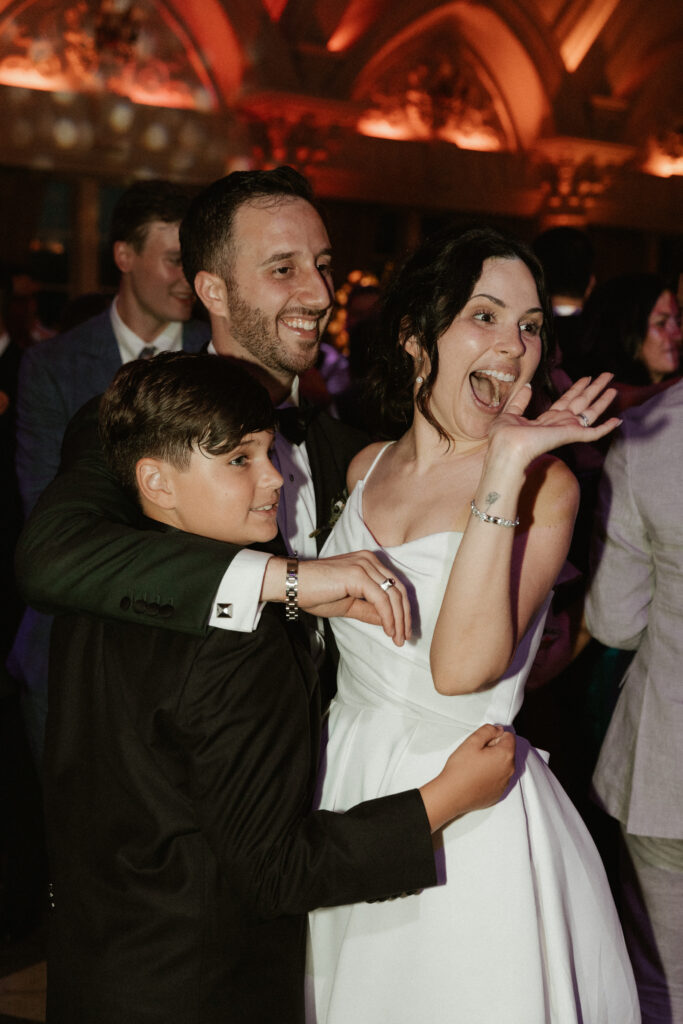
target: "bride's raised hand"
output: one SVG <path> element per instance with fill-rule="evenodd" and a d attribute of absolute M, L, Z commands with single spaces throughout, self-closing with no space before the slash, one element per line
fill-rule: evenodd
<path fill-rule="evenodd" d="M 542 454 L 569 443 L 597 441 L 615 429 L 622 422 L 615 416 L 599 424 L 595 423 L 612 402 L 617 390 L 608 386 L 613 378 L 612 373 L 603 373 L 593 380 L 588 377 L 580 378 L 555 402 L 535 420 L 526 420 L 524 413 L 531 396 L 531 388 L 523 388 L 511 398 L 492 426 L 489 435 L 489 446 L 503 446 L 510 456 L 516 450 L 527 463 Z"/>

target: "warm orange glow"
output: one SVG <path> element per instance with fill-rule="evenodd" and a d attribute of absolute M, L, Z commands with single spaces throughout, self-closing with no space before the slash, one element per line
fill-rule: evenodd
<path fill-rule="evenodd" d="M 331 52 L 343 52 L 352 46 L 366 31 L 380 12 L 381 0 L 350 0 L 342 17 L 336 29 L 330 37 L 327 43 L 327 49 Z"/>
<path fill-rule="evenodd" d="M 201 2 L 188 2 L 188 0 L 167 0 L 168 7 L 174 9 L 178 24 L 185 27 L 192 36 L 203 64 L 211 70 L 211 75 L 221 94 L 224 101 L 228 102 L 240 87 L 245 63 L 241 44 L 225 10 L 218 0 L 201 0 Z"/>
<path fill-rule="evenodd" d="M 455 3 L 452 8 L 456 11 L 463 37 L 481 61 L 482 66 L 496 87 L 494 95 L 499 93 L 505 104 L 505 114 L 514 121 L 514 129 L 523 145 L 529 145 L 537 138 L 543 121 L 549 110 L 545 89 L 537 68 L 522 43 L 495 12 L 482 5 L 473 3 Z M 499 109 L 499 116 L 504 120 L 503 111 Z"/>
<path fill-rule="evenodd" d="M 653 152 L 649 158 L 643 166 L 643 170 L 648 173 L 658 177 L 667 178 L 674 176 L 683 175 L 683 156 L 677 158 L 669 156 L 660 152 Z"/>
<path fill-rule="evenodd" d="M 54 76 L 48 79 L 34 68 L 17 66 L 3 66 L 0 70 L 0 84 L 10 86 L 49 92 L 70 91 L 73 84 L 64 76 Z"/>
<path fill-rule="evenodd" d="M 357 125 L 358 133 L 368 137 L 395 140 L 418 141 L 436 138 L 455 145 L 462 149 L 477 151 L 497 151 L 501 149 L 500 141 L 491 133 L 475 130 L 469 132 L 456 128 L 445 127 L 432 134 L 425 125 L 411 126 L 405 121 L 394 123 L 385 118 L 368 115 L 361 118 Z"/>
<path fill-rule="evenodd" d="M 263 0 L 263 4 L 273 22 L 278 22 L 283 12 L 287 5 L 288 0 Z"/>
<path fill-rule="evenodd" d="M 461 149 L 488 152 L 499 151 L 502 149 L 499 139 L 492 134 L 484 131 L 473 131 L 470 133 L 455 129 L 451 130 L 445 129 L 437 135 L 445 141 L 450 142 L 456 145 Z"/>
<path fill-rule="evenodd" d="M 332 53 L 342 52 L 350 47 L 355 40 L 363 32 L 358 30 L 358 25 L 345 23 L 337 29 L 330 38 L 327 44 L 327 49 Z"/>
<path fill-rule="evenodd" d="M 464 132 L 464 140 L 457 139 L 457 144 L 469 149 L 517 149 L 519 145 L 530 146 L 535 142 L 549 113 L 550 105 L 538 71 L 528 52 L 497 13 L 480 4 L 457 0 L 419 18 L 381 47 L 365 67 L 354 86 L 354 97 L 362 101 L 373 94 L 376 81 L 381 79 L 384 68 L 392 63 L 395 53 L 405 47 L 410 51 L 421 37 L 432 39 L 436 33 L 444 36 L 455 35 L 469 50 L 477 66 L 477 75 L 489 94 L 506 140 L 492 144 L 492 136 L 473 125 L 471 134 Z M 370 131 L 364 121 L 360 131 L 364 134 L 382 134 L 378 137 L 397 138 L 419 138 L 410 129 L 378 126 Z"/>
<path fill-rule="evenodd" d="M 182 90 L 173 86 L 151 90 L 143 88 L 133 83 L 122 83 L 118 89 L 116 83 L 110 81 L 108 91 L 128 98 L 139 105 L 176 109 L 197 109 L 203 106 L 202 99 L 188 89 Z M 59 94 L 73 91 L 73 82 L 64 75 L 55 75 L 48 79 L 32 68 L 13 68 L 1 67 L 0 72 L 0 84 L 10 86 Z"/>
<path fill-rule="evenodd" d="M 357 127 L 359 134 L 369 137 L 375 138 L 401 140 L 409 140 L 415 138 L 415 133 L 410 131 L 406 123 L 392 124 L 384 118 L 380 118 L 369 116 L 361 118 L 358 122 Z M 429 137 L 425 132 L 424 138 Z"/>
<path fill-rule="evenodd" d="M 18 88 L 52 92 L 110 93 L 128 97 L 137 104 L 209 112 L 219 106 L 214 79 L 224 96 L 235 91 L 240 84 L 242 64 L 240 47 L 225 13 L 216 0 L 203 0 L 199 16 L 199 6 L 171 0 L 157 8 L 158 17 L 151 40 L 118 55 L 116 62 L 109 61 L 98 51 L 92 28 L 86 17 L 84 4 L 64 11 L 64 21 L 56 20 L 56 32 L 48 38 L 40 35 L 39 4 L 26 0 L 10 18 L 0 21 L 0 34 L 6 43 L 5 52 L 0 55 L 0 84 Z M 177 15 L 173 6 L 180 6 Z M 211 62 L 214 50 L 217 59 Z"/>
<path fill-rule="evenodd" d="M 571 74 L 579 66 L 590 49 L 618 4 L 619 0 L 592 0 L 588 7 L 568 31 L 560 46 L 560 52 L 566 68 Z"/>
<path fill-rule="evenodd" d="M 162 88 L 152 92 L 133 86 L 127 88 L 125 92 L 121 90 L 118 94 L 128 96 L 132 102 L 141 105 L 174 109 L 197 109 L 197 104 L 194 97 L 189 91 L 183 94 L 172 88 L 166 89 Z"/>

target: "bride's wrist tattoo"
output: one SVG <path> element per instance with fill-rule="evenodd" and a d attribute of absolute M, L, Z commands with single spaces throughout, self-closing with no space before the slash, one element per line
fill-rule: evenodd
<path fill-rule="evenodd" d="M 491 515 L 488 511 L 484 512 L 477 507 L 473 498 L 470 504 L 471 514 L 485 523 L 514 528 L 519 525 L 519 516 L 512 520 L 499 516 Z M 490 492 L 486 497 L 487 509 L 501 496 L 495 492 Z"/>

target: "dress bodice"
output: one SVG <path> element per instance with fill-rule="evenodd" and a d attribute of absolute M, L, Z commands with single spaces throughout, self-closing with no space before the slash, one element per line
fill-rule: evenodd
<path fill-rule="evenodd" d="M 394 547 L 382 547 L 365 524 L 363 512 L 364 486 L 376 461 L 368 474 L 355 487 L 321 554 L 327 556 L 363 549 L 372 550 L 387 567 L 387 574 L 403 581 L 409 594 L 413 623 L 413 637 L 401 647 L 396 647 L 380 628 L 350 619 L 334 618 L 332 624 L 340 655 L 338 678 L 338 698 L 346 703 L 377 706 L 404 716 L 430 719 L 436 722 L 458 722 L 469 731 L 485 721 L 510 724 L 522 704 L 524 684 L 540 641 L 549 599 L 538 614 L 521 642 L 505 675 L 495 684 L 482 691 L 454 697 L 439 694 L 434 687 L 429 664 L 430 645 L 452 564 L 462 538 L 460 532 L 444 532 L 427 535 Z"/>

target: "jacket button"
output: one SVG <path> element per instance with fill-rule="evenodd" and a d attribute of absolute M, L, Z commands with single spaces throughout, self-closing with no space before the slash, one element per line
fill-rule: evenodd
<path fill-rule="evenodd" d="M 139 598 L 133 602 L 133 611 L 138 614 L 142 614 L 146 611 L 147 603 L 143 599 Z"/>
<path fill-rule="evenodd" d="M 130 609 L 131 603 L 130 598 L 126 596 L 122 598 L 120 602 L 120 606 L 121 610 L 126 611 Z"/>
<path fill-rule="evenodd" d="M 164 604 L 159 607 L 159 616 L 163 618 L 168 618 L 172 616 L 174 611 L 173 605 L 169 604 Z"/>
<path fill-rule="evenodd" d="M 154 616 L 159 615 L 159 604 L 155 602 L 148 603 L 146 608 L 147 614 Z"/>

